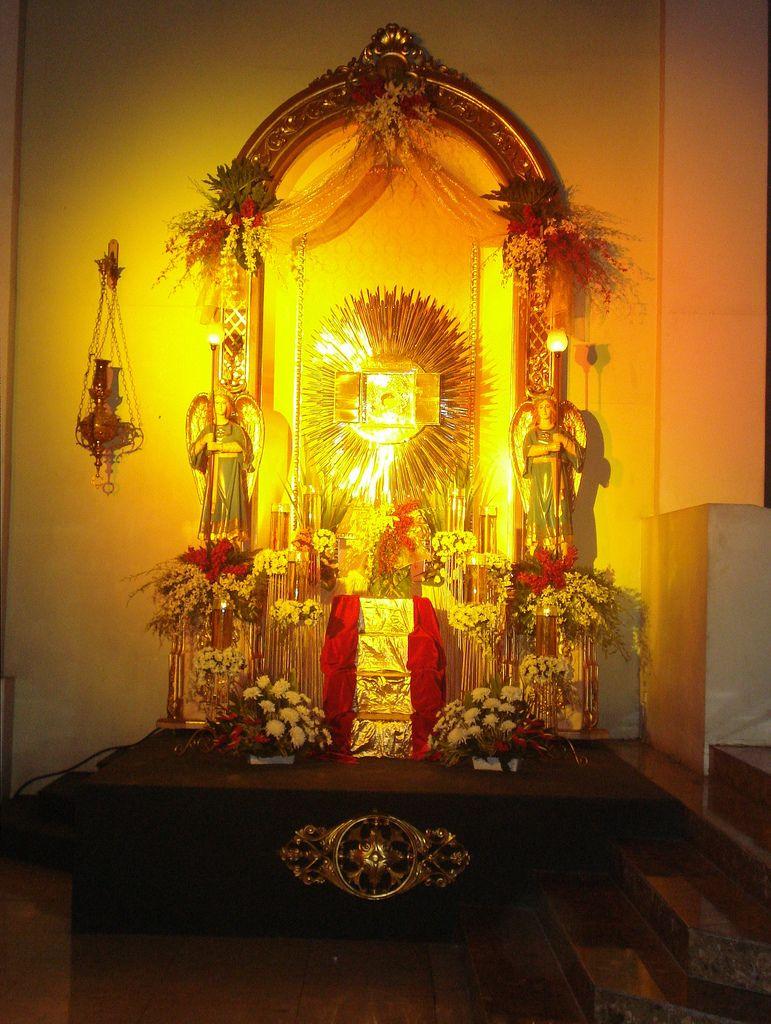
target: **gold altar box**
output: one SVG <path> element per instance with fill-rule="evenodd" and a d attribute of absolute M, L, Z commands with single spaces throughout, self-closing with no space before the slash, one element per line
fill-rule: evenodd
<path fill-rule="evenodd" d="M 409 719 L 412 713 L 410 690 L 410 675 L 399 676 L 384 674 L 357 674 L 354 708 L 359 718 L 373 720 L 381 716 L 391 720 L 402 717 Z"/>
<path fill-rule="evenodd" d="M 359 635 L 356 666 L 358 674 L 390 674 L 403 675 L 407 673 L 407 654 L 408 636 L 403 635 L 370 634 L 362 633 Z"/>
<path fill-rule="evenodd" d="M 414 615 L 412 598 L 396 598 L 388 599 L 361 597 L 360 605 L 359 632 L 366 635 L 379 634 L 393 636 L 406 636 L 412 632 Z"/>

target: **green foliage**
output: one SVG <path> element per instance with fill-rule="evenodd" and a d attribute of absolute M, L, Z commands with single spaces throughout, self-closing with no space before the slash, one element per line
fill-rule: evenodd
<path fill-rule="evenodd" d="M 268 170 L 256 160 L 247 157 L 234 159 L 230 164 L 218 166 L 215 173 L 207 176 L 202 183 L 211 194 L 207 198 L 215 210 L 227 213 L 238 212 L 242 204 L 249 198 L 254 202 L 256 210 L 263 212 L 274 206 L 276 201 L 272 193 L 270 182 L 272 177 Z"/>
<path fill-rule="evenodd" d="M 421 510 L 432 534 L 446 529 L 449 512 L 449 489 L 437 489 L 428 491 L 423 495 L 421 503 Z M 455 474 L 454 484 L 465 498 L 466 506 L 464 529 L 469 527 L 473 506 L 480 489 L 480 482 L 471 483 L 468 466 L 457 467 Z"/>
<path fill-rule="evenodd" d="M 539 219 L 564 215 L 564 204 L 559 185 L 553 182 L 545 181 L 530 174 L 524 178 L 516 177 L 507 184 L 501 183 L 499 188 L 482 197 L 502 204 L 499 213 L 513 219 L 521 219 L 525 205 L 529 206 Z"/>

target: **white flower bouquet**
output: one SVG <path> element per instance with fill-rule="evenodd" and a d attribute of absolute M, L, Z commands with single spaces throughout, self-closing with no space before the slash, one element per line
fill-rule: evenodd
<path fill-rule="evenodd" d="M 232 646 L 222 649 L 206 646 L 197 651 L 193 660 L 194 674 L 198 680 L 210 680 L 216 676 L 222 676 L 230 680 L 236 680 L 247 667 L 246 659 L 242 652 Z"/>
<path fill-rule="evenodd" d="M 309 626 L 314 624 L 321 618 L 321 604 L 311 599 L 301 601 L 284 599 L 280 599 L 275 601 L 270 610 L 270 616 L 279 629 L 287 631 L 302 626 Z"/>
<path fill-rule="evenodd" d="M 315 531 L 312 536 L 312 545 L 321 558 L 330 561 L 336 560 L 337 556 L 338 544 L 337 537 L 334 531 L 324 528 L 320 528 Z"/>
<path fill-rule="evenodd" d="M 531 703 L 534 696 L 542 689 L 548 687 L 557 692 L 562 706 L 568 706 L 575 697 L 572 666 L 565 658 L 531 654 L 524 657 L 519 666 L 519 680 L 522 687 L 524 698 Z"/>
<path fill-rule="evenodd" d="M 435 532 L 431 538 L 431 547 L 437 558 L 445 560 L 453 556 L 464 555 L 477 549 L 477 539 L 474 533 L 469 531 L 442 530 Z"/>
<path fill-rule="evenodd" d="M 502 764 L 529 754 L 544 754 L 554 737 L 544 729 L 544 722 L 533 717 L 520 689 L 512 686 L 499 687 L 493 685 L 476 688 L 467 695 L 464 700 L 456 700 L 446 705 L 439 714 L 428 742 L 429 748 L 439 760 L 450 766 L 470 758 L 498 758 Z"/>
<path fill-rule="evenodd" d="M 499 616 L 499 605 L 492 603 L 467 604 L 459 603 L 450 608 L 448 612 L 448 622 L 451 627 L 470 636 L 482 644 L 493 644 L 497 636 Z"/>
<path fill-rule="evenodd" d="M 294 689 L 290 681 L 282 678 L 272 682 L 268 676 L 258 677 L 255 685 L 241 690 L 236 687 L 232 693 L 228 712 L 209 722 L 208 728 L 213 740 L 213 749 L 233 753 L 245 754 L 260 758 L 289 757 L 305 752 L 326 750 L 331 744 L 331 735 L 326 727 L 323 711 L 311 704 L 310 698 Z"/>
<path fill-rule="evenodd" d="M 374 144 L 378 152 L 386 154 L 392 158 L 398 146 L 425 146 L 426 138 L 436 132 L 436 113 L 423 82 L 404 77 L 402 81 L 392 80 L 386 81 L 376 76 L 361 80 L 353 92 L 352 119 L 358 131 L 360 146 L 369 143 Z"/>
<path fill-rule="evenodd" d="M 286 574 L 289 560 L 290 550 L 286 549 L 275 550 L 267 548 L 257 552 L 254 557 L 253 564 L 253 572 L 256 574 L 263 573 L 267 576 L 280 576 Z"/>

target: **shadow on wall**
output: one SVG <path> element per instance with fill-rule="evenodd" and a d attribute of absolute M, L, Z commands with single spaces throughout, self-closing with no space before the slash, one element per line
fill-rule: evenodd
<path fill-rule="evenodd" d="M 597 556 L 597 535 L 594 510 L 598 487 L 608 487 L 610 480 L 610 464 L 604 455 L 604 440 L 601 427 L 596 417 L 590 412 L 584 409 L 581 413 L 585 423 L 587 435 L 587 446 L 582 479 L 573 516 L 574 537 L 581 565 L 592 566 Z"/>

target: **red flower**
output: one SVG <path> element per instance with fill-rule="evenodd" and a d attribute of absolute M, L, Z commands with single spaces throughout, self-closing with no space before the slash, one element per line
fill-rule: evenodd
<path fill-rule="evenodd" d="M 311 531 L 308 528 L 304 527 L 297 531 L 297 534 L 292 542 L 293 546 L 299 550 L 311 550 L 313 547 L 313 540 Z"/>
<path fill-rule="evenodd" d="M 229 540 L 223 539 L 212 546 L 195 548 L 191 547 L 181 556 L 181 560 L 186 563 L 195 565 L 206 577 L 210 583 L 215 583 L 222 573 L 243 577 L 248 573 L 250 566 L 248 561 L 238 561 L 242 556 Z"/>
<path fill-rule="evenodd" d="M 376 549 L 376 563 L 379 573 L 383 575 L 390 575 L 396 570 L 396 561 L 403 549 L 410 553 L 415 552 L 417 546 L 415 540 L 409 535 L 409 531 L 416 525 L 415 512 L 419 507 L 420 503 L 412 499 L 394 507 L 394 523 L 383 532 Z"/>
<path fill-rule="evenodd" d="M 363 105 L 372 102 L 385 93 L 385 82 L 379 77 L 365 78 L 361 80 L 351 93 L 351 98 L 354 103 Z"/>
<path fill-rule="evenodd" d="M 535 214 L 532 208 L 528 203 L 523 206 L 523 214 L 521 220 L 511 220 L 508 224 L 507 233 L 517 235 L 526 235 L 532 238 L 536 238 L 541 236 L 544 225 L 543 221 Z"/>
<path fill-rule="evenodd" d="M 399 101 L 400 108 L 407 118 L 416 118 L 421 110 L 431 106 L 426 96 L 421 93 L 402 94 Z"/>
<path fill-rule="evenodd" d="M 252 198 L 248 197 L 240 206 L 240 213 L 242 217 L 249 218 L 254 217 L 256 210 L 256 206 Z"/>
<path fill-rule="evenodd" d="M 557 590 L 564 588 L 566 582 L 565 573 L 575 564 L 578 553 L 576 547 L 572 546 L 567 549 L 566 555 L 562 556 L 538 546 L 534 553 L 535 560 L 539 563 L 540 572 L 521 571 L 517 573 L 517 581 L 528 587 L 535 595 L 540 596 L 546 587 L 550 586 Z"/>

